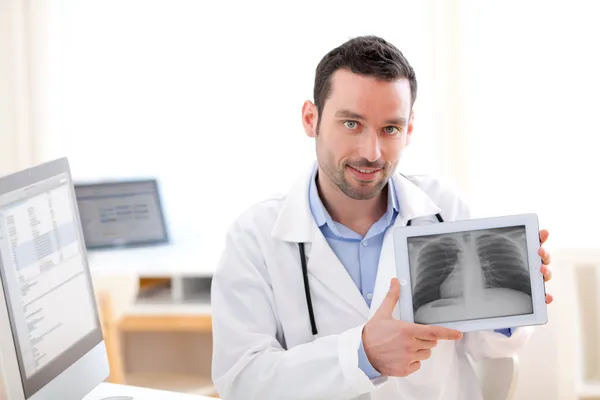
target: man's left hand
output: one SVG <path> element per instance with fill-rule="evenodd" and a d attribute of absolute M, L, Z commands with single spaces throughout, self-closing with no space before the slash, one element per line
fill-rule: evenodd
<path fill-rule="evenodd" d="M 547 230 L 544 229 L 540 230 L 540 242 L 542 247 L 538 251 L 538 253 L 542 259 L 542 265 L 540 270 L 542 273 L 544 278 L 544 282 L 548 282 L 552 277 L 552 273 L 548 266 L 551 261 L 551 257 L 549 251 L 544 248 L 543 249 L 543 245 L 546 241 L 548 239 L 549 233 Z M 546 294 L 546 304 L 550 304 L 553 300 L 553 296 L 550 294 Z"/>

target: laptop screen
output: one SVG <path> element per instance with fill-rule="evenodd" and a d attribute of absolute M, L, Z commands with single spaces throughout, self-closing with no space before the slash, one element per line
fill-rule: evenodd
<path fill-rule="evenodd" d="M 75 185 L 75 190 L 87 249 L 149 245 L 169 242 L 169 239 L 156 180 L 141 180 L 137 181 L 110 182 L 86 184 L 79 183 Z"/>

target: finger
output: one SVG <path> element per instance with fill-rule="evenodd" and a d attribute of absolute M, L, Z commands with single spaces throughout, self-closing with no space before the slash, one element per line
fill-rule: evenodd
<path fill-rule="evenodd" d="M 540 267 L 540 272 L 542 273 L 544 278 L 544 282 L 546 282 L 552 279 L 552 272 L 549 267 L 545 266 L 547 265 L 542 265 L 541 269 Z"/>
<path fill-rule="evenodd" d="M 459 331 L 442 327 L 434 326 L 430 326 L 414 324 L 414 337 L 418 339 L 431 340 L 457 340 L 462 338 L 463 334 Z"/>
<path fill-rule="evenodd" d="M 420 369 L 421 365 L 420 361 L 415 361 L 408 366 L 407 370 L 407 374 L 409 375 L 415 372 Z"/>
<path fill-rule="evenodd" d="M 546 294 L 546 299 L 545 297 L 546 304 L 551 304 L 553 301 L 553 296 L 550 294 Z"/>
<path fill-rule="evenodd" d="M 419 349 L 421 350 L 417 350 L 415 353 L 414 359 L 420 361 L 426 360 L 431 357 L 432 351 L 429 349 Z"/>
<path fill-rule="evenodd" d="M 390 286 L 388 292 L 385 297 L 382 303 L 376 312 L 374 317 L 391 317 L 394 309 L 398 302 L 400 293 L 400 289 L 399 284 L 397 278 L 392 278 L 390 282 Z"/>
<path fill-rule="evenodd" d="M 544 248 L 540 248 L 538 251 L 538 255 L 542 258 L 542 263 L 546 265 L 549 265 L 551 262 L 551 255 L 549 251 Z"/>
<path fill-rule="evenodd" d="M 432 340 L 416 339 L 417 341 L 417 348 L 420 349 L 431 349 L 437 346 L 437 340 Z"/>
<path fill-rule="evenodd" d="M 542 229 L 541 231 L 540 229 L 539 236 L 541 245 L 543 245 L 545 243 L 549 236 L 549 234 L 548 230 L 544 229 Z"/>

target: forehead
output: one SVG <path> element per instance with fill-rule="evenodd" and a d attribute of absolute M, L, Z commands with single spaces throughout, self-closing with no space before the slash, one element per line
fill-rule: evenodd
<path fill-rule="evenodd" d="M 374 117 L 380 116 L 387 118 L 400 116 L 405 117 L 410 113 L 411 104 L 410 82 L 404 78 L 393 81 L 378 80 L 374 77 L 356 74 L 345 69 L 341 69 L 332 74 L 330 94 L 324 107 L 330 111 L 344 109 Z"/>

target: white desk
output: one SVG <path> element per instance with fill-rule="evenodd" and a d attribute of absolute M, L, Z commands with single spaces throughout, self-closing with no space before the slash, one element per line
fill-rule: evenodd
<path fill-rule="evenodd" d="M 111 294 L 114 308 L 115 298 L 118 296 L 115 314 L 120 317 L 122 313 L 137 315 L 210 315 L 210 280 L 221 256 L 221 250 L 217 244 L 203 243 L 199 241 L 190 241 L 171 245 L 125 249 L 90 251 L 88 255 L 90 268 L 95 282 L 99 288 L 104 288 L 104 282 L 109 282 L 108 289 L 114 289 Z M 152 295 L 152 299 L 136 299 L 139 278 L 171 278 L 171 287 Z"/>
<path fill-rule="evenodd" d="M 82 400 L 101 400 L 107 397 L 114 396 L 128 396 L 133 397 L 133 400 L 216 400 L 213 398 L 165 391 L 122 385 L 117 385 L 109 383 L 102 383 L 97 387 Z"/>
<path fill-rule="evenodd" d="M 166 276 L 181 277 L 191 276 L 196 277 L 211 277 L 221 257 L 224 246 L 224 240 L 213 239 L 214 242 L 196 240 L 161 246 L 122 249 L 87 251 L 91 271 L 96 275 L 142 275 L 146 277 L 162 277 Z"/>

